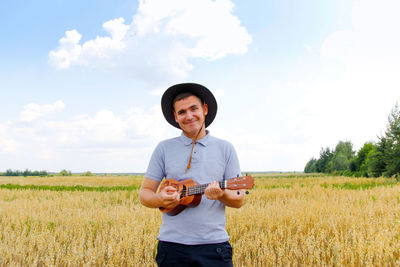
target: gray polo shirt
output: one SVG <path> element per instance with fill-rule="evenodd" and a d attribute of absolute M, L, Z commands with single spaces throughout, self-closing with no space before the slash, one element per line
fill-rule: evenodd
<path fill-rule="evenodd" d="M 165 177 L 166 179 L 173 178 L 180 181 L 186 179 L 192 179 L 200 184 L 204 184 L 225 179 L 241 176 L 240 168 L 237 156 L 232 144 L 226 141 L 211 136 L 207 130 L 207 135 L 201 139 L 196 141 L 192 157 L 191 167 L 185 175 L 185 172 L 189 159 L 192 146 L 192 140 L 182 133 L 181 136 L 163 141 L 158 144 L 152 155 L 145 177 L 158 181 L 160 181 Z M 159 240 L 191 245 L 200 244 L 208 244 L 228 241 L 229 237 L 225 228 L 225 205 L 217 200 L 209 200 L 203 194 L 200 204 L 196 207 L 192 208 L 188 207 L 176 216 L 162 215 L 162 223 L 158 238 Z"/>

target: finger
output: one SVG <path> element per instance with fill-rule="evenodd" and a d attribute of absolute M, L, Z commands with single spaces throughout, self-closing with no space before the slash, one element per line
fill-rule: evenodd
<path fill-rule="evenodd" d="M 179 201 L 176 199 L 167 199 L 163 201 L 165 207 L 166 206 L 172 207 L 175 206 L 179 204 Z"/>
<path fill-rule="evenodd" d="M 218 185 L 215 184 L 213 185 L 209 188 L 211 192 L 218 192 L 220 189 Z"/>
<path fill-rule="evenodd" d="M 172 186 L 167 186 L 163 189 L 166 191 L 171 191 L 169 192 L 177 191 L 177 188 Z"/>
<path fill-rule="evenodd" d="M 179 199 L 179 195 L 178 192 L 173 192 L 175 193 L 168 193 L 165 195 L 165 199 L 168 200 L 174 200 Z"/>
<path fill-rule="evenodd" d="M 173 200 L 168 200 L 170 201 L 166 201 L 165 204 L 167 206 L 175 206 L 179 204 L 179 201 Z"/>
<path fill-rule="evenodd" d="M 213 187 L 218 188 L 220 188 L 219 183 L 216 181 L 213 182 Z"/>
<path fill-rule="evenodd" d="M 180 194 L 179 193 L 176 189 L 168 190 L 169 189 L 163 191 L 163 193 L 167 195 L 175 196 L 176 194 Z"/>
<path fill-rule="evenodd" d="M 209 188 L 211 189 L 216 187 L 216 182 L 212 182 L 206 187 Z"/>

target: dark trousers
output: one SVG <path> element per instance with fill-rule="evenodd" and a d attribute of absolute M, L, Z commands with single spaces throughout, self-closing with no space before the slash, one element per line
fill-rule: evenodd
<path fill-rule="evenodd" d="M 159 267 L 168 267 L 173 266 L 186 267 L 211 267 L 215 266 L 228 267 L 233 267 L 232 258 L 232 248 L 229 242 L 217 243 L 218 244 L 195 245 L 186 245 L 169 242 L 159 241 L 157 249 L 156 261 Z"/>

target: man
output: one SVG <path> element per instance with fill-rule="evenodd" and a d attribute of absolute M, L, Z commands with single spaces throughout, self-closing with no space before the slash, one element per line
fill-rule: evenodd
<path fill-rule="evenodd" d="M 176 84 L 167 89 L 163 95 L 161 103 L 164 116 L 171 125 L 182 130 L 181 136 L 160 142 L 153 153 L 140 191 L 140 200 L 143 205 L 150 208 L 163 208 L 172 209 L 178 205 L 180 197 L 175 187 L 167 186 L 161 190 L 157 191 L 163 178 L 168 179 L 173 178 L 180 181 L 187 179 L 192 179 L 200 184 L 209 184 L 206 189 L 199 205 L 193 208 L 188 207 L 174 217 L 164 213 L 162 217 L 162 224 L 160 228 L 156 260 L 159 266 L 232 266 L 232 250 L 225 227 L 225 206 L 238 208 L 242 206 L 244 197 L 243 190 L 235 190 L 221 189 L 218 182 L 231 178 L 240 176 L 241 172 L 236 152 L 231 144 L 223 140 L 211 136 L 206 129 L 214 120 L 217 110 L 217 103 L 212 93 L 204 86 L 193 83 Z"/>

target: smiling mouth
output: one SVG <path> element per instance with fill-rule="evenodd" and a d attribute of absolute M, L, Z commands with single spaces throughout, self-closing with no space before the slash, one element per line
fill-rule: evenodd
<path fill-rule="evenodd" d="M 197 119 L 196 121 L 191 121 L 184 123 L 187 125 L 191 125 L 197 123 Z"/>

